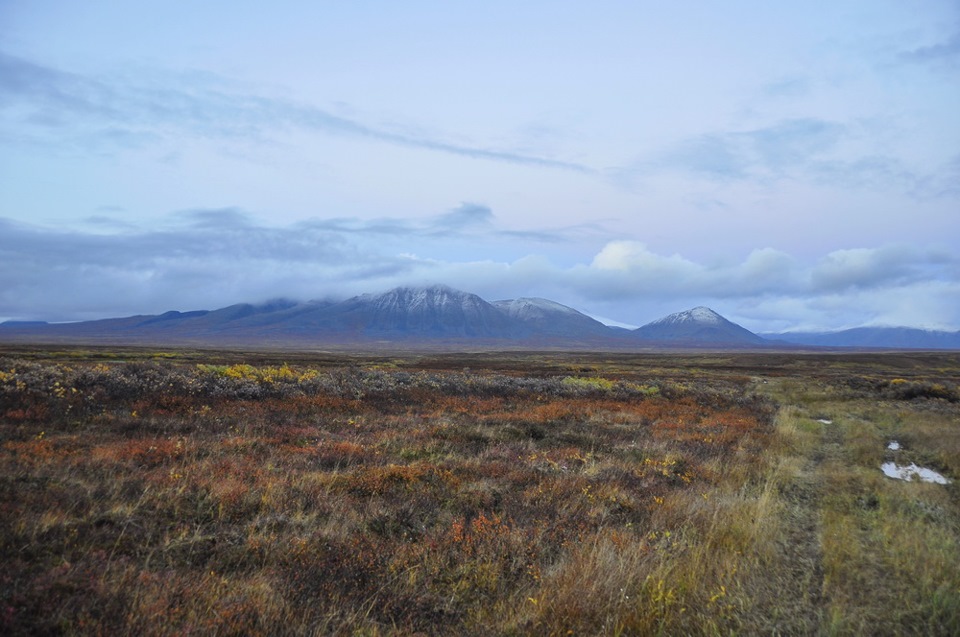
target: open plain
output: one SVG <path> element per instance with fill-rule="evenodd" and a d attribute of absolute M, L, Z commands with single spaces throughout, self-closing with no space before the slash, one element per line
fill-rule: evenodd
<path fill-rule="evenodd" d="M 0 631 L 6 634 L 274 635 L 353 634 L 515 635 L 782 634 L 960 635 L 960 353 L 427 353 L 363 354 L 4 346 L 0 356 Z M 880 469 L 890 463 L 919 465 L 943 475 L 947 484 L 895 480 Z"/>

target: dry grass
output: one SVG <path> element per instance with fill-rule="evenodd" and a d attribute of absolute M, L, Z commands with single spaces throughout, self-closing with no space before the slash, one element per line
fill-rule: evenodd
<path fill-rule="evenodd" d="M 792 542 L 807 548 L 796 555 L 810 563 L 805 590 L 807 613 L 815 618 L 808 632 L 843 635 L 880 634 L 903 635 L 960 635 L 960 542 L 960 502 L 956 480 L 960 474 L 960 429 L 956 402 L 934 398 L 893 399 L 884 391 L 852 391 L 842 386 L 810 387 L 799 400 L 792 382 L 782 389 L 797 402 L 780 410 L 774 445 L 778 450 L 782 503 L 791 514 L 779 519 Z M 893 459 L 902 464 L 913 462 L 935 468 L 954 480 L 947 486 L 890 480 L 878 470 L 882 462 Z M 887 449 L 888 442 L 898 440 L 904 448 L 895 452 Z"/>
<path fill-rule="evenodd" d="M 543 360 L 496 365 L 420 363 L 340 367 L 276 364 L 35 362 L 0 360 L 0 556 L 0 630 L 10 634 L 625 634 L 833 633 L 950 634 L 958 625 L 958 506 L 956 486 L 906 484 L 884 479 L 876 468 L 891 435 L 904 442 L 908 456 L 958 477 L 956 404 L 941 396 L 890 396 L 890 383 L 839 385 L 796 374 L 761 384 L 741 369 L 703 372 L 684 380 L 681 369 L 654 373 L 641 359 L 589 365 Z M 922 391 L 950 391 L 949 381 L 914 379 Z M 770 399 L 754 394 L 757 388 L 784 404 L 776 414 Z"/>

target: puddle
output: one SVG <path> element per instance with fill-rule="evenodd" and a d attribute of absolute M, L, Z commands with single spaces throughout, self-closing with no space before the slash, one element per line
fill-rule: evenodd
<path fill-rule="evenodd" d="M 819 423 L 828 425 L 833 424 L 833 421 L 829 419 L 817 419 L 818 424 Z"/>
<path fill-rule="evenodd" d="M 915 477 L 924 482 L 940 484 L 948 484 L 949 480 L 935 471 L 924 467 L 920 467 L 913 463 L 907 466 L 901 466 L 891 461 L 883 464 L 881 468 L 885 475 L 892 478 L 908 481 L 912 481 Z"/>
<path fill-rule="evenodd" d="M 920 467 L 914 463 L 907 466 L 898 465 L 894 462 L 890 461 L 881 465 L 882 472 L 889 477 L 902 480 L 912 481 L 915 477 L 923 482 L 942 484 L 946 484 L 951 481 L 937 472 L 924 467 Z M 899 442 L 895 440 L 891 440 L 887 445 L 887 450 L 898 451 L 902 448 Z"/>

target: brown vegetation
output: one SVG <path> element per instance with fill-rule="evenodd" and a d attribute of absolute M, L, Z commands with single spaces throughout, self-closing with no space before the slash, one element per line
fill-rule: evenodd
<path fill-rule="evenodd" d="M 893 379 L 823 385 L 817 379 L 770 375 L 769 385 L 751 370 L 703 356 L 685 370 L 641 358 L 579 362 L 556 356 L 549 360 L 512 358 L 499 366 L 488 361 L 385 360 L 342 365 L 201 359 L 207 362 L 0 359 L 0 632 L 61 634 L 716 634 L 734 632 L 857 632 L 882 617 L 856 597 L 867 571 L 855 570 L 853 550 L 869 552 L 870 576 L 896 582 L 924 567 L 923 588 L 907 597 L 912 608 L 888 632 L 947 633 L 958 625 L 960 581 L 934 564 L 958 557 L 956 484 L 929 490 L 929 498 L 905 505 L 883 479 L 858 472 L 884 454 L 863 431 L 869 421 L 879 439 L 895 433 L 955 478 L 960 468 L 957 452 L 936 451 L 936 442 L 956 415 L 956 377 L 909 375 L 909 392 Z M 921 513 L 931 518 L 922 537 L 937 543 L 936 554 L 914 545 L 884 557 Z M 864 531 L 865 519 L 839 515 L 863 497 L 866 512 L 902 512 Z M 860 423 L 859 429 L 813 430 L 821 414 Z M 928 429 L 908 427 L 917 408 L 938 416 Z M 899 401 L 894 421 L 878 401 Z M 794 402 L 778 414 L 773 400 Z M 833 456 L 812 460 L 829 445 Z M 928 618 L 910 630 L 919 612 Z M 780 589 L 797 598 L 780 600 Z"/>

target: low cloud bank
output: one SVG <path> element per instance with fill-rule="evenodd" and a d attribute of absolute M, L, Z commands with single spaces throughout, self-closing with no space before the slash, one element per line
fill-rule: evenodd
<path fill-rule="evenodd" d="M 238 208 L 178 212 L 164 228 L 103 233 L 100 221 L 92 229 L 53 229 L 0 220 L 0 318 L 63 321 L 178 310 L 205 309 L 282 297 L 297 299 L 340 298 L 405 285 L 443 282 L 493 299 L 541 295 L 624 323 L 639 324 L 694 305 L 707 304 L 753 330 L 836 329 L 860 325 L 904 325 L 950 329 L 960 328 L 960 258 L 948 251 L 895 245 L 834 251 L 808 264 L 775 248 L 756 249 L 738 261 L 705 264 L 677 254 L 658 254 L 637 240 L 609 240 L 587 261 L 562 265 L 536 250 L 540 246 L 573 241 L 571 229 L 525 233 L 498 231 L 491 210 L 479 204 L 464 204 L 450 212 L 421 222 L 398 220 L 321 219 L 282 227 L 266 226 Z M 488 249 L 512 256 L 495 260 L 471 257 Z"/>

